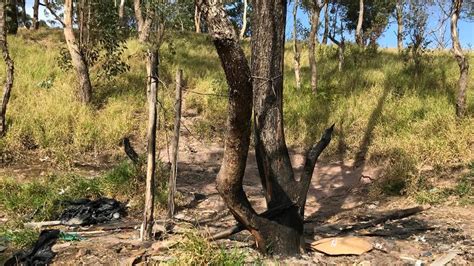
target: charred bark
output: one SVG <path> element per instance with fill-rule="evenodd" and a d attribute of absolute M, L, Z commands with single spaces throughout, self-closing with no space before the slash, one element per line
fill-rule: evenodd
<path fill-rule="evenodd" d="M 224 157 L 222 166 L 217 177 L 217 190 L 240 225 L 223 234 L 230 234 L 244 228 L 250 231 L 256 240 L 257 246 L 261 252 L 288 255 L 294 255 L 300 253 L 302 249 L 303 220 L 302 216 L 305 200 L 302 195 L 307 193 L 308 182 L 311 181 L 312 171 L 317 158 L 329 141 L 326 137 L 323 144 L 316 145 L 309 154 L 305 176 L 299 181 L 295 180 L 284 137 L 282 105 L 283 87 L 283 57 L 285 37 L 286 0 L 256 0 L 252 2 L 253 11 L 252 22 L 253 31 L 252 40 L 252 75 L 234 28 L 228 18 L 222 5 L 215 1 L 205 0 L 197 0 L 196 3 L 207 23 L 226 76 L 230 91 Z M 267 204 L 268 211 L 259 215 L 252 207 L 243 189 L 242 185 L 250 138 L 252 102 L 254 106 L 254 124 L 257 162 Z"/>
<path fill-rule="evenodd" d="M 460 71 L 460 75 L 458 83 L 458 93 L 456 103 L 456 113 L 459 118 L 464 117 L 466 112 L 466 92 L 468 83 L 469 65 L 468 59 L 466 57 L 463 52 L 460 44 L 459 39 L 457 24 L 463 0 L 453 0 L 453 5 L 451 19 L 451 35 L 453 46 L 453 50 L 454 56 L 458 64 Z"/>
<path fill-rule="evenodd" d="M 4 88 L 1 105 L 0 114 L 0 137 L 4 136 L 6 132 L 7 128 L 6 119 L 6 114 L 9 101 L 14 80 L 14 62 L 11 58 L 9 53 L 7 41 L 6 27 L 5 8 L 3 0 L 0 4 L 0 48 L 2 51 L 2 55 L 4 60 L 6 64 L 6 82 Z"/>

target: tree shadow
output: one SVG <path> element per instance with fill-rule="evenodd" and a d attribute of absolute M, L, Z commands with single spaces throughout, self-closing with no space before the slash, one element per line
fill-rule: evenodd
<path fill-rule="evenodd" d="M 379 98 L 376 107 L 372 112 L 368 121 L 364 135 L 361 141 L 352 164 L 345 162 L 346 147 L 343 124 L 344 124 L 344 118 L 342 118 L 340 126 L 337 131 L 338 141 L 338 153 L 339 160 L 338 165 L 340 170 L 339 174 L 335 177 L 339 179 L 342 183 L 332 191 L 331 195 L 324 190 L 324 188 L 330 187 L 335 178 L 328 179 L 323 176 L 319 176 L 319 183 L 310 190 L 315 195 L 322 194 L 326 196 L 319 200 L 320 208 L 316 211 L 308 215 L 308 220 L 312 220 L 323 221 L 342 211 L 342 208 L 346 200 L 351 194 L 351 190 L 360 184 L 366 164 L 367 156 L 373 137 L 373 133 L 380 119 L 386 99 L 391 92 L 390 77 L 385 81 L 383 93 Z"/>

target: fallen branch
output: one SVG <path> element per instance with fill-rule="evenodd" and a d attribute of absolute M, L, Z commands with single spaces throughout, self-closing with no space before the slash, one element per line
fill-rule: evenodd
<path fill-rule="evenodd" d="M 61 221 L 45 221 L 41 222 L 33 222 L 25 223 L 24 226 L 28 228 L 39 228 L 49 226 L 54 226 L 61 225 Z"/>
<path fill-rule="evenodd" d="M 140 161 L 139 158 L 139 156 L 132 146 L 128 137 L 125 137 L 123 140 L 124 150 L 129 159 L 136 165 L 138 165 Z"/>
<path fill-rule="evenodd" d="M 358 224 L 350 225 L 341 230 L 340 233 L 346 233 L 351 231 L 355 231 L 368 228 L 373 227 L 379 224 L 385 223 L 386 221 L 393 220 L 399 220 L 418 213 L 428 209 L 422 206 L 419 206 L 411 208 L 393 211 L 393 212 L 389 214 L 373 220 L 366 223 L 362 223 Z"/>

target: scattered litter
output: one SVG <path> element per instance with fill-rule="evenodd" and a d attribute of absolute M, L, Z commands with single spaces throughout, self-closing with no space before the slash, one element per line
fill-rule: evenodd
<path fill-rule="evenodd" d="M 5 262 L 5 266 L 22 265 L 45 265 L 50 264 L 56 253 L 52 251 L 52 247 L 56 242 L 60 234 L 60 230 L 43 230 L 40 234 L 39 238 L 31 249 L 27 251 L 21 251 L 13 255 L 13 257 L 9 259 Z"/>
<path fill-rule="evenodd" d="M 421 242 L 425 243 L 426 242 L 426 238 L 423 234 L 423 236 L 413 236 L 415 237 L 415 241 L 417 242 Z"/>
<path fill-rule="evenodd" d="M 311 247 L 316 250 L 324 253 L 328 255 L 360 255 L 369 251 L 373 249 L 373 247 L 371 243 L 361 238 L 357 237 L 336 237 L 334 238 L 327 238 L 316 241 L 311 244 Z"/>
<path fill-rule="evenodd" d="M 87 225 L 103 223 L 108 222 L 113 220 L 117 220 L 126 215 L 124 204 L 120 202 L 113 199 L 105 198 L 99 198 L 99 199 L 92 201 L 88 199 L 84 199 L 72 202 L 68 202 L 70 205 L 62 214 L 60 218 L 62 224 L 69 225 Z"/>
<path fill-rule="evenodd" d="M 66 241 L 78 241 L 85 240 L 85 238 L 76 233 L 73 233 L 61 232 L 59 237 L 60 237 L 61 240 Z"/>
<path fill-rule="evenodd" d="M 437 259 L 432 263 L 429 265 L 434 266 L 443 266 L 450 262 L 452 260 L 457 256 L 457 252 L 452 251 L 447 254 L 444 255 Z"/>

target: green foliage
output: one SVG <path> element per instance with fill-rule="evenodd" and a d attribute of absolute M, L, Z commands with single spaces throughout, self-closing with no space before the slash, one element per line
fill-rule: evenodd
<path fill-rule="evenodd" d="M 470 168 L 470 173 L 467 174 L 457 179 L 454 186 L 441 188 L 437 187 L 430 187 L 423 189 L 419 191 L 415 194 L 415 198 L 419 203 L 424 204 L 428 203 L 431 204 L 438 204 L 443 203 L 454 198 L 459 204 L 464 205 L 470 205 L 474 204 L 474 164 L 471 163 Z"/>
<path fill-rule="evenodd" d="M 185 234 L 184 238 L 173 251 L 176 259 L 169 264 L 186 265 L 244 265 L 246 256 L 243 252 L 235 249 L 229 251 L 223 247 L 220 247 L 210 242 L 205 237 L 194 231 Z"/>
<path fill-rule="evenodd" d="M 127 200 L 143 196 L 143 182 L 140 183 L 140 177 L 143 173 L 135 166 L 128 162 L 123 162 L 101 176 L 96 178 L 89 178 L 77 175 L 53 175 L 31 181 L 21 183 L 13 179 L 5 178 L 0 178 L 0 209 L 5 212 L 8 216 L 19 222 L 32 219 L 36 221 L 57 219 L 63 210 L 63 202 L 70 200 L 75 200 L 83 198 L 95 198 L 103 196 Z M 158 187 L 156 191 L 157 205 L 165 205 L 167 196 L 166 180 L 169 174 L 162 163 L 158 163 L 156 176 Z"/>
<path fill-rule="evenodd" d="M 23 228 L 25 229 L 18 229 L 12 230 L 7 228 L 3 226 L 0 226 L 0 237 L 5 239 L 7 243 L 13 247 L 13 248 L 17 248 L 19 249 L 31 246 L 38 238 L 38 231 L 31 229 Z M 2 262 L 2 258 L 0 255 L 0 263 Z"/>

